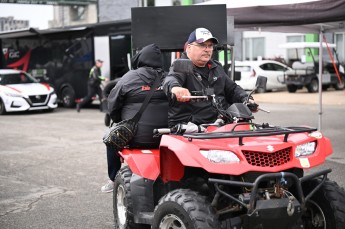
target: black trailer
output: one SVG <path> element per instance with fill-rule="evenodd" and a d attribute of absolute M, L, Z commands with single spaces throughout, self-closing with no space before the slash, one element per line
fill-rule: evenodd
<path fill-rule="evenodd" d="M 131 53 L 131 20 L 122 20 L 110 22 L 68 27 L 55 29 L 39 30 L 31 28 L 30 29 L 0 33 L 0 47 L 3 54 L 0 60 L 0 68 L 7 68 L 20 69 L 30 73 L 42 82 L 46 82 L 55 88 L 60 102 L 66 107 L 74 107 L 76 101 L 85 96 L 87 92 L 87 81 L 90 69 L 94 65 L 94 61 L 97 57 L 96 52 L 106 54 L 106 61 L 108 68 L 103 71 L 111 80 L 122 76 L 129 68 L 128 63 Z M 97 38 L 105 38 L 106 45 L 97 42 Z"/>

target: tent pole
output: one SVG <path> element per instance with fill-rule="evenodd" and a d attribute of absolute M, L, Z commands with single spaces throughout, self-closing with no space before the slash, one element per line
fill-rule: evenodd
<path fill-rule="evenodd" d="M 234 50 L 234 46 L 230 46 L 231 58 L 231 67 L 232 65 L 231 72 L 231 78 L 234 82 L 235 80 L 234 74 L 235 72 L 235 59 Z"/>
<path fill-rule="evenodd" d="M 322 79 L 323 61 L 322 57 L 323 55 L 323 48 L 322 44 L 323 38 L 323 28 L 321 25 L 320 29 L 319 38 L 320 45 L 319 50 L 319 103 L 318 126 L 318 130 L 321 131 L 322 127 L 322 112 L 323 114 L 322 105 Z"/>

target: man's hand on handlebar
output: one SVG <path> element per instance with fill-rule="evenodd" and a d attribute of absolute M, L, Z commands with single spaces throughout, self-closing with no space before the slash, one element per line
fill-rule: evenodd
<path fill-rule="evenodd" d="M 190 98 L 187 98 L 192 95 L 191 94 L 188 89 L 181 87 L 174 87 L 171 89 L 171 93 L 173 97 L 174 96 L 178 102 L 189 102 L 190 100 Z M 185 97 L 186 95 L 187 97 Z"/>
<path fill-rule="evenodd" d="M 256 113 L 259 109 L 259 105 L 256 103 L 255 102 L 253 99 L 249 99 L 247 104 L 246 104 L 249 109 L 254 113 Z"/>
<path fill-rule="evenodd" d="M 255 102 L 253 99 L 249 99 L 247 103 L 246 104 L 250 110 L 254 113 L 255 113 L 260 110 L 261 111 L 268 113 L 270 113 L 270 111 L 260 108 L 258 104 L 256 103 Z"/>

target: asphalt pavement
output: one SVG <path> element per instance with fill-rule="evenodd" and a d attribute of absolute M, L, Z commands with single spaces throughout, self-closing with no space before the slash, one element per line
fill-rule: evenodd
<path fill-rule="evenodd" d="M 287 104 L 293 104 L 312 105 L 316 105 L 320 104 L 320 100 L 324 105 L 345 105 L 345 90 L 340 90 L 338 91 L 330 89 L 321 93 L 310 93 L 305 89 L 303 90 L 298 90 L 294 93 L 290 93 L 286 91 L 271 92 L 258 94 L 254 94 L 255 101 L 260 102 L 268 103 Z"/>
<path fill-rule="evenodd" d="M 59 108 L 52 112 L 36 112 L 16 113 L 0 116 L 0 229 L 13 229 L 32 228 L 37 229 L 48 228 L 71 229 L 98 228 L 102 229 L 113 228 L 112 193 L 105 194 L 100 192 L 101 186 L 107 182 L 107 172 L 105 148 L 101 139 L 106 128 L 104 124 L 104 115 L 95 107 L 82 109 L 79 114 L 73 109 Z M 316 126 L 318 122 L 318 103 L 314 101 L 318 99 L 317 94 L 311 94 L 304 92 L 299 92 L 294 94 L 286 92 L 272 92 L 261 94 L 254 94 L 255 99 L 262 107 L 271 111 L 271 113 L 258 112 L 255 116 L 255 121 L 259 123 L 266 122 L 277 125 L 305 125 Z M 334 169 L 329 178 L 338 182 L 341 186 L 345 187 L 343 176 L 345 172 L 344 136 L 345 130 L 345 91 L 328 91 L 322 94 L 324 99 L 323 112 L 323 133 L 332 140 L 334 152 L 321 167 Z"/>

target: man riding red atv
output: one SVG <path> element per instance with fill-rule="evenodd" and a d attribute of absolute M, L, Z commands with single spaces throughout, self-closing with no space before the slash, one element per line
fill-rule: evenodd
<path fill-rule="evenodd" d="M 304 170 L 315 167 L 325 162 L 326 157 L 332 153 L 331 141 L 314 128 L 302 126 L 290 127 L 273 126 L 267 123 L 257 124 L 252 121 L 253 117 L 246 103 L 235 103 L 226 110 L 221 109 L 214 96 L 207 94 L 190 97 L 196 101 L 203 99 L 212 100 L 213 108 L 218 111 L 222 119 L 215 123 L 202 125 L 201 129 L 191 123 L 184 125 L 180 124 L 170 129 L 157 129 L 154 134 L 163 134 L 159 149 L 124 149 L 119 153 L 126 163 L 118 173 L 115 179 L 113 196 L 115 228 L 148 228 L 159 229 L 182 228 L 186 229 L 227 228 L 318 228 L 337 229 L 344 228 L 345 218 L 345 193 L 343 188 L 327 178 L 327 174 L 331 172 L 331 168 L 304 175 Z M 263 84 L 259 80 L 258 87 Z"/>

